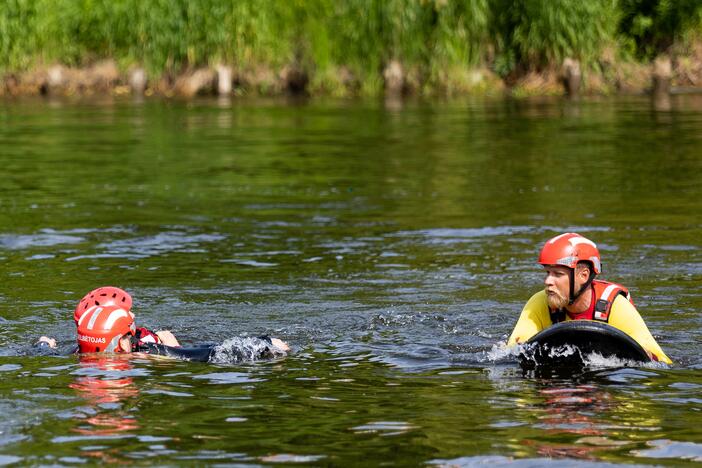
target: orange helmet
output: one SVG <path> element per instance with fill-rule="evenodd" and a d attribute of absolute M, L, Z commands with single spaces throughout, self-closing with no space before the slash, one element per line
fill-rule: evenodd
<path fill-rule="evenodd" d="M 541 251 L 539 256 L 538 263 L 542 265 L 559 265 L 574 269 L 579 262 L 588 262 L 591 264 L 595 274 L 601 274 L 601 262 L 599 252 L 595 243 L 588 239 L 576 233 L 565 233 L 552 238 L 546 242 Z"/>
<path fill-rule="evenodd" d="M 80 353 L 105 352 L 119 352 L 119 340 L 125 335 L 135 335 L 134 315 L 116 305 L 99 306 L 95 305 L 88 308 L 81 316 L 77 323 L 77 337 Z"/>
<path fill-rule="evenodd" d="M 80 301 L 76 307 L 74 313 L 74 321 L 77 324 L 83 314 L 92 306 L 101 306 L 116 305 L 129 312 L 132 306 L 132 298 L 128 293 L 117 287 L 108 286 L 95 289 L 86 294 Z"/>
<path fill-rule="evenodd" d="M 588 239 L 576 233 L 565 233 L 552 238 L 546 242 L 541 251 L 539 256 L 538 263 L 545 266 L 550 265 L 557 265 L 564 266 L 571 269 L 570 275 L 570 281 L 569 304 L 571 304 L 585 291 L 589 288 L 595 276 L 601 272 L 601 264 L 600 255 L 595 243 Z M 591 266 L 594 274 L 590 274 L 586 283 L 581 286 L 578 291 L 575 291 L 575 280 L 574 270 L 579 262 L 588 262 Z"/>

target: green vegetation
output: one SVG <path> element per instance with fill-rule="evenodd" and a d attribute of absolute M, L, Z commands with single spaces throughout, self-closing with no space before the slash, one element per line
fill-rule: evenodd
<path fill-rule="evenodd" d="M 536 1 L 532 0 L 494 0 L 492 4 L 493 8 L 493 30 L 499 53 L 495 65 L 496 70 L 503 75 L 530 69 L 547 67 L 551 64 L 560 64 L 564 58 L 570 56 L 588 63 L 596 60 L 604 47 L 613 43 L 616 36 L 616 24 L 617 12 L 613 0 L 591 0 L 585 1 L 565 0 Z"/>
<path fill-rule="evenodd" d="M 668 49 L 677 41 L 684 40 L 686 35 L 694 35 L 699 33 L 702 22 L 702 3 L 698 0 L 620 0 L 619 5 L 621 13 L 620 29 L 624 37 L 628 38 L 640 57 L 649 58 Z"/>
<path fill-rule="evenodd" d="M 488 69 L 503 78 L 558 67 L 565 57 L 580 59 L 586 69 L 595 68 L 604 50 L 646 61 L 680 41 L 696 40 L 702 23 L 702 2 L 694 0 L 244 0 L 4 0 L 0 4 L 0 72 L 16 72 L 51 63 L 82 66 L 104 58 L 113 58 L 123 69 L 135 64 L 144 65 L 152 77 L 176 75 L 188 69 L 224 62 L 233 65 L 237 71 L 278 71 L 291 64 L 307 73 L 313 91 L 336 92 L 340 87 L 363 93 L 373 93 L 382 87 L 382 69 L 391 59 L 402 64 L 409 84 L 419 91 L 430 91 L 461 84 L 472 69 Z"/>

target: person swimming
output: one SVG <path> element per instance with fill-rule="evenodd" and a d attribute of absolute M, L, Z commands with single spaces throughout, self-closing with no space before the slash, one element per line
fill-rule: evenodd
<path fill-rule="evenodd" d="M 113 287 L 102 287 L 94 290 L 85 295 L 78 304 L 74 312 L 74 319 L 77 329 L 77 346 L 72 349 L 71 353 L 141 353 L 174 357 L 182 359 L 205 362 L 211 360 L 222 345 L 204 344 L 192 347 L 182 347 L 176 338 L 170 331 L 164 330 L 155 332 L 143 327 L 136 327 L 135 316 L 131 311 L 132 301 L 131 296 L 123 290 Z M 290 349 L 286 343 L 279 339 L 265 336 L 254 338 L 248 338 L 247 346 L 228 346 L 226 351 L 230 361 L 242 361 L 285 356 Z M 56 340 L 42 335 L 36 345 L 41 347 L 57 348 Z"/>
<path fill-rule="evenodd" d="M 576 233 L 565 233 L 547 240 L 540 252 L 538 262 L 544 269 L 544 288 L 532 296 L 525 305 L 517 322 L 508 340 L 507 347 L 525 343 L 536 334 L 553 325 L 564 321 L 585 320 L 596 321 L 610 325 L 620 330 L 637 342 L 646 352 L 652 360 L 672 364 L 671 360 L 663 351 L 650 332 L 630 298 L 629 290 L 621 285 L 595 278 L 602 272 L 600 253 L 594 242 Z"/>

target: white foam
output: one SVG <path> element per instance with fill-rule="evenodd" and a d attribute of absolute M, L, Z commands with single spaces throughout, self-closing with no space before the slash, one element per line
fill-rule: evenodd
<path fill-rule="evenodd" d="M 511 361 L 516 357 L 519 356 L 522 351 L 522 346 L 515 346 L 507 347 L 505 342 L 501 341 L 494 344 L 493 345 L 490 350 L 485 352 L 486 361 L 493 362 L 499 362 L 507 359 Z"/>
<path fill-rule="evenodd" d="M 271 345 L 266 341 L 262 339 L 254 337 L 235 337 L 227 340 L 214 348 L 214 352 L 210 359 L 210 362 L 217 363 L 228 363 L 249 362 L 259 359 L 261 355 L 272 354 L 270 357 L 277 357 L 286 356 L 285 352 Z"/>
<path fill-rule="evenodd" d="M 565 345 L 553 347 L 546 350 L 546 355 L 550 358 L 566 357 L 578 355 L 583 362 L 584 367 L 591 368 L 641 367 L 650 368 L 668 368 L 666 364 L 659 362 L 644 362 L 622 359 L 612 356 L 606 357 L 599 353 L 595 352 L 583 354 L 581 350 L 575 346 L 566 344 Z M 532 361 L 538 366 L 534 357 L 536 350 L 533 346 L 527 345 L 519 345 L 507 347 L 505 341 L 501 341 L 494 344 L 491 349 L 484 352 L 485 358 L 480 360 L 483 362 L 489 362 L 498 363 L 508 361 L 512 361 L 521 356 L 525 357 L 528 361 Z"/>

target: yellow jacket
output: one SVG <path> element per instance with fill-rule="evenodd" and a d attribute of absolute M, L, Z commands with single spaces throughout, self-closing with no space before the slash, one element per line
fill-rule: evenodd
<path fill-rule="evenodd" d="M 647 351 L 657 357 L 659 361 L 672 364 L 670 358 L 665 354 L 651 334 L 636 308 L 624 297 L 620 295 L 613 301 L 609 317 L 608 324 L 622 331 L 630 336 Z M 526 304 L 514 329 L 506 345 L 511 346 L 528 341 L 533 336 L 540 331 L 552 325 L 545 291 L 543 290 L 533 295 Z M 566 322 L 571 320 L 566 313 Z"/>

